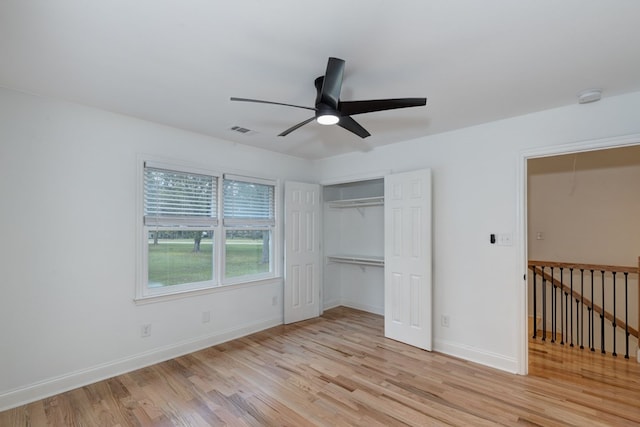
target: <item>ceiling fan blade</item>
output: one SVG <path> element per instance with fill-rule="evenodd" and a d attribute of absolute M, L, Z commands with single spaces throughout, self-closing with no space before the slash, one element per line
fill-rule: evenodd
<path fill-rule="evenodd" d="M 386 110 L 404 108 L 422 106 L 426 105 L 426 98 L 401 98 L 397 99 L 388 99 L 372 100 L 352 101 L 340 102 L 339 109 L 340 112 L 345 115 L 352 115 Z"/>
<path fill-rule="evenodd" d="M 328 61 L 322 87 L 318 101 L 329 106 L 335 110 L 337 110 L 338 106 L 342 83 L 343 76 L 345 65 L 345 61 L 341 59 L 330 57 Z"/>
<path fill-rule="evenodd" d="M 363 138 L 370 136 L 370 133 L 359 124 L 355 120 L 348 116 L 341 116 L 339 121 L 337 124 L 341 127 Z"/>
<path fill-rule="evenodd" d="M 261 100 L 244 98 L 232 97 L 229 100 L 234 101 L 248 102 L 269 104 L 286 106 L 305 109 L 313 111 L 317 110 L 316 109 L 311 107 L 302 106 L 290 104 Z"/>
<path fill-rule="evenodd" d="M 278 136 L 285 136 L 301 127 L 314 120 L 316 116 L 314 116 L 295 125 L 279 134 Z"/>

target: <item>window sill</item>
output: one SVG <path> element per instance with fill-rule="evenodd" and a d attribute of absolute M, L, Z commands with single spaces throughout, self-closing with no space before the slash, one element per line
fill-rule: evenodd
<path fill-rule="evenodd" d="M 206 288 L 180 291 L 168 294 L 141 296 L 134 298 L 133 300 L 136 305 L 143 305 L 164 302 L 198 296 L 230 291 L 243 288 L 266 285 L 276 283 L 282 283 L 283 279 L 282 277 L 271 277 L 268 278 L 242 282 L 231 284 L 227 284 Z"/>

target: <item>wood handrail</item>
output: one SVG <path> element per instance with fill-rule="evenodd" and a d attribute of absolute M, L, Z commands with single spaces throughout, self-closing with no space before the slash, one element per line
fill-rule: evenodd
<path fill-rule="evenodd" d="M 543 261 L 532 260 L 528 261 L 529 266 L 542 267 L 547 267 L 575 269 L 588 271 L 592 270 L 596 271 L 615 272 L 625 272 L 633 274 L 640 274 L 640 256 L 639 259 L 639 266 L 618 266 L 594 264 L 567 263 L 563 262 Z"/>
<path fill-rule="evenodd" d="M 551 262 L 536 261 L 529 261 L 529 268 L 537 274 L 557 287 L 561 289 L 564 293 L 569 294 L 574 298 L 582 300 L 584 305 L 591 306 L 591 301 L 587 298 L 586 298 L 575 290 L 572 291 L 570 287 L 561 282 L 546 272 L 543 273 L 542 269 L 539 267 L 560 267 L 571 268 L 567 266 L 573 266 L 588 265 L 586 264 L 578 264 Z M 626 327 L 630 335 L 640 339 L 638 330 L 628 325 L 621 319 L 615 319 L 615 324 L 624 330 Z M 614 323 L 614 319 L 613 315 L 594 303 L 593 307 L 593 311 L 601 315 L 604 313 L 605 319 L 609 320 L 612 323 Z M 586 270 L 603 271 L 613 271 L 597 268 L 583 268 Z M 636 267 L 631 267 L 636 271 L 622 270 L 617 270 L 617 272 L 637 272 L 638 268 Z M 617 268 L 624 268 L 619 266 L 613 266 Z M 584 267 L 573 267 L 579 269 Z M 597 266 L 601 267 L 605 266 Z"/>

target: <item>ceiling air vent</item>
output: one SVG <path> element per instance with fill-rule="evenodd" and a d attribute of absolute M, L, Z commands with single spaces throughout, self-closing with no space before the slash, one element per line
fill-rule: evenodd
<path fill-rule="evenodd" d="M 249 134 L 253 132 L 252 130 L 242 127 L 238 126 L 234 126 L 230 128 L 233 131 L 243 134 Z"/>

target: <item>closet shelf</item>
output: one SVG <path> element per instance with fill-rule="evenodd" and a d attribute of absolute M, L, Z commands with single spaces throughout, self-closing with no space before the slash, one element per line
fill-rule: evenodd
<path fill-rule="evenodd" d="M 364 266 L 373 266 L 384 267 L 384 257 L 380 256 L 358 255 L 331 255 L 327 257 L 327 261 L 330 262 L 353 264 Z"/>
<path fill-rule="evenodd" d="M 350 199 L 334 200 L 328 202 L 330 207 L 335 208 L 355 208 L 371 206 L 380 206 L 384 204 L 384 196 L 378 196 L 372 197 Z"/>

